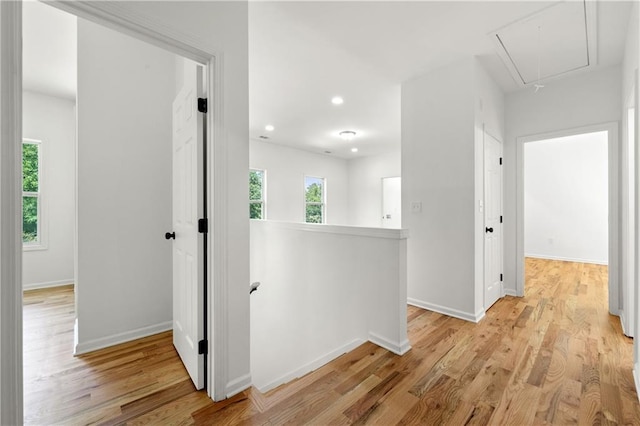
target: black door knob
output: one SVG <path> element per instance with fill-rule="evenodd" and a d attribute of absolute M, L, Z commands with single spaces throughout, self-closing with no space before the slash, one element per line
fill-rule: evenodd
<path fill-rule="evenodd" d="M 486 227 L 485 230 L 485 232 L 492 233 L 493 233 L 493 228 L 491 227 Z"/>
<path fill-rule="evenodd" d="M 169 240 L 170 239 L 175 239 L 175 232 L 170 232 L 172 233 L 167 232 L 166 234 L 165 232 L 165 239 Z"/>

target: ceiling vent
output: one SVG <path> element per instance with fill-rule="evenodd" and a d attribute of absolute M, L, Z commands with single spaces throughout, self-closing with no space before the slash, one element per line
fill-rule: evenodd
<path fill-rule="evenodd" d="M 582 1 L 569 1 L 555 4 L 523 19 L 514 22 L 490 34 L 500 56 L 516 82 L 522 87 L 535 84 L 541 81 L 597 65 L 597 48 L 596 1 Z"/>

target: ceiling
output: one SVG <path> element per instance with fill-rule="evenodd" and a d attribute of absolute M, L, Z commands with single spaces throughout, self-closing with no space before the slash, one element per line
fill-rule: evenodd
<path fill-rule="evenodd" d="M 557 21 L 553 41 L 546 44 L 544 61 L 551 64 L 570 57 L 580 58 L 581 43 L 567 43 L 579 26 L 579 21 L 563 23 L 567 18 L 556 2 L 526 1 L 439 1 L 394 1 L 354 2 L 336 1 L 266 2 L 249 2 L 249 31 L 250 137 L 262 143 L 276 143 L 344 158 L 354 158 L 397 150 L 400 145 L 400 91 L 402 82 L 420 76 L 431 70 L 475 55 L 505 92 L 522 89 L 523 84 L 515 79 L 499 54 L 491 35 L 505 27 L 517 35 L 519 30 L 515 22 L 525 22 L 544 9 L 558 9 L 548 18 Z M 25 3 L 24 20 L 24 83 L 26 88 L 60 96 L 75 97 L 76 63 L 75 19 L 46 5 L 30 1 Z M 598 2 L 595 8 L 597 23 L 594 34 L 597 46 L 597 63 L 587 70 L 619 64 L 622 59 L 631 2 Z M 520 58 L 530 72 L 537 62 L 529 52 Z M 337 135 L 342 130 L 354 130 L 358 135 L 347 143 Z M 344 98 L 343 105 L 332 105 L 331 100 L 335 95 Z M 531 45 L 521 38 L 520 44 L 531 51 Z M 273 131 L 264 130 L 267 125 L 275 126 Z M 353 147 L 359 148 L 357 153 L 350 152 Z"/>
<path fill-rule="evenodd" d="M 23 6 L 23 85 L 25 89 L 51 95 L 75 100 L 76 94 L 77 66 L 77 34 L 76 17 L 36 1 L 24 1 Z"/>

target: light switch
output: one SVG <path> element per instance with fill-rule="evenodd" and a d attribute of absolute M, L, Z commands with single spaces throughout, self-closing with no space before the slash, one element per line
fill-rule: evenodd
<path fill-rule="evenodd" d="M 412 213 L 421 213 L 422 211 L 422 203 L 419 201 L 413 201 L 415 202 L 411 202 L 411 209 Z"/>

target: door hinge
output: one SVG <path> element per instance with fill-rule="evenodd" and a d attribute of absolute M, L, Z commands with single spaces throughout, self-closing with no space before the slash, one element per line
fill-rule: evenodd
<path fill-rule="evenodd" d="M 198 102 L 197 107 L 198 105 L 198 111 L 202 113 L 207 113 L 208 109 L 208 105 L 207 98 L 198 98 Z"/>
<path fill-rule="evenodd" d="M 503 279 L 503 275 L 501 272 L 500 276 L 500 280 L 502 283 Z"/>
<path fill-rule="evenodd" d="M 208 220 L 207 218 L 203 218 L 198 220 L 198 232 L 201 233 L 208 233 Z"/>
<path fill-rule="evenodd" d="M 503 217 L 501 214 L 500 219 L 500 223 L 503 223 Z"/>
<path fill-rule="evenodd" d="M 499 159 L 499 164 L 502 165 L 503 163 L 503 159 L 501 156 Z"/>
<path fill-rule="evenodd" d="M 200 340 L 198 343 L 198 354 L 202 354 L 207 355 L 208 353 L 208 341 L 206 340 Z"/>

